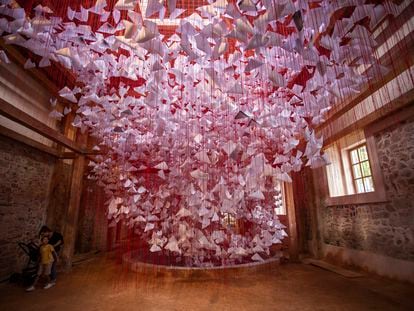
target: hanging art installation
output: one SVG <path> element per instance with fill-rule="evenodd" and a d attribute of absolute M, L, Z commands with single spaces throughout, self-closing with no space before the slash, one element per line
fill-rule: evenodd
<path fill-rule="evenodd" d="M 55 108 L 49 116 L 59 119 L 73 111 L 77 113 L 71 125 L 96 138 L 99 143 L 94 148 L 99 154 L 89 164 L 91 171 L 89 176 L 104 188 L 107 196 L 108 218 L 114 223 L 122 220 L 148 243 L 149 252 L 174 254 L 189 266 L 224 265 L 235 262 L 262 261 L 269 257 L 271 245 L 279 244 L 287 235 L 275 212 L 282 203 L 281 182 L 291 182 L 290 172 L 299 172 L 303 166 L 315 168 L 328 164 L 328 160 L 321 150 L 323 143 L 322 137 L 316 137 L 314 129 L 323 122 L 327 112 L 346 97 L 359 93 L 361 87 L 377 76 L 383 76 L 387 71 L 375 58 L 375 42 L 371 32 L 384 17 L 395 14 L 397 7 L 392 1 L 378 1 L 374 5 L 365 0 L 319 1 L 283 0 L 201 1 L 190 10 L 179 0 L 147 0 L 92 1 L 59 2 L 60 11 L 64 8 L 65 14 L 57 15 L 48 5 L 24 6 L 24 2 L 0 0 L 0 30 L 5 43 L 28 49 L 33 57 L 27 59 L 25 69 L 46 67 L 55 62 L 74 74 L 77 86 L 61 88 L 59 95 L 72 104 L 59 111 Z M 6 52 L 0 51 L 0 60 L 8 62 Z M 57 107 L 57 99 L 51 99 L 51 107 Z"/>

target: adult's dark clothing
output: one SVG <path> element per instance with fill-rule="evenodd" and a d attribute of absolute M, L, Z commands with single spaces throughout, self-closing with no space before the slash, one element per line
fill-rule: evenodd
<path fill-rule="evenodd" d="M 56 253 L 59 254 L 61 248 L 63 244 L 64 243 L 62 234 L 61 234 L 57 232 L 53 232 L 53 233 L 49 240 L 49 244 L 50 244 L 53 246 L 60 241 L 61 241 L 61 244 L 55 247 L 54 248 Z M 56 262 L 55 260 L 52 264 L 50 277 L 52 283 L 56 282 L 57 274 L 57 269 Z"/>
<path fill-rule="evenodd" d="M 57 254 L 60 250 L 63 244 L 64 243 L 62 234 L 61 234 L 57 232 L 53 232 L 53 233 L 49 240 L 49 244 L 51 244 L 54 248 Z M 60 240 L 62 243 L 56 247 L 54 245 L 59 242 Z"/>

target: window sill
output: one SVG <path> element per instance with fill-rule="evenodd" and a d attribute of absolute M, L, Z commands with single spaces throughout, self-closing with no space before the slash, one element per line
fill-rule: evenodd
<path fill-rule="evenodd" d="M 386 202 L 387 200 L 386 195 L 382 192 L 378 191 L 374 191 L 374 192 L 365 193 L 348 195 L 335 197 L 330 197 L 325 200 L 326 206 L 349 205 L 358 204 L 379 203 Z"/>

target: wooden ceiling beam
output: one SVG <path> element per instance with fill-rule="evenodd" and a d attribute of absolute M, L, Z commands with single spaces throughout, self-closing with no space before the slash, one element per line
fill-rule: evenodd
<path fill-rule="evenodd" d="M 11 120 L 12 120 L 24 126 L 57 143 L 62 145 L 71 150 L 78 153 L 83 154 L 88 153 L 85 149 L 66 137 L 62 134 L 46 125 L 28 114 L 10 104 L 4 100 L 0 98 L 0 114 Z"/>
<path fill-rule="evenodd" d="M 77 157 L 78 156 L 76 153 L 72 152 L 63 152 L 58 156 L 62 159 L 72 159 Z M 89 159 L 94 160 L 95 162 L 95 160 L 94 156 L 99 155 L 103 154 L 102 153 L 94 151 L 90 152 L 89 152 L 82 154 L 84 155 Z"/>
<path fill-rule="evenodd" d="M 326 122 L 320 125 L 316 129 L 316 131 L 320 131 L 326 127 L 354 107 L 361 101 L 368 97 L 373 93 L 378 90 L 414 64 L 414 44 L 411 42 L 412 34 L 404 38 L 395 46 L 379 59 L 379 63 L 382 65 L 387 66 L 391 69 L 387 75 L 373 82 L 365 87 L 358 96 L 350 99 L 346 99 L 338 105 L 335 105 L 327 114 Z M 414 7 L 414 3 L 412 3 L 397 17 L 389 17 L 383 20 L 381 24 L 387 21 L 392 25 L 383 30 L 376 39 L 377 45 L 382 45 L 388 39 L 394 35 L 395 31 L 408 22 L 412 16 L 411 13 Z M 402 51 L 400 46 L 405 46 L 406 48 Z M 398 4 L 399 1 L 393 1 Z"/>
<path fill-rule="evenodd" d="M 49 146 L 45 145 L 26 136 L 20 134 L 3 126 L 0 125 L 0 135 L 2 135 L 32 147 L 38 150 L 46 153 L 51 155 L 52 156 L 56 157 L 60 157 L 58 150 Z"/>
<path fill-rule="evenodd" d="M 0 135 L 4 136 L 16 141 L 20 142 L 36 149 L 40 151 L 60 159 L 73 159 L 77 158 L 79 154 L 75 152 L 62 152 L 55 148 L 48 146 L 26 136 L 20 134 L 12 130 L 0 125 Z M 89 160 L 95 160 L 94 156 L 101 154 L 101 153 L 94 151 L 88 153 L 84 153 Z"/>
<path fill-rule="evenodd" d="M 27 72 L 29 76 L 41 84 L 46 90 L 50 92 L 52 96 L 60 99 L 57 101 L 65 106 L 70 106 L 74 104 L 59 96 L 59 90 L 56 84 L 48 78 L 45 74 L 43 70 L 36 68 L 24 69 L 24 65 L 27 59 L 23 56 L 21 52 L 14 46 L 4 43 L 4 39 L 0 37 L 0 48 L 5 50 L 7 53 L 7 55 L 11 61 L 22 68 Z"/>
<path fill-rule="evenodd" d="M 328 146 L 340 138 L 345 136 L 359 129 L 362 129 L 370 125 L 374 124 L 375 121 L 379 120 L 385 116 L 390 115 L 401 109 L 408 107 L 413 104 L 414 96 L 414 90 L 411 90 L 397 98 L 391 101 L 391 102 L 372 113 L 344 128 L 339 131 L 325 140 L 324 141 L 324 147 Z"/>
<path fill-rule="evenodd" d="M 332 110 L 328 112 L 327 121 L 316 128 L 316 132 L 320 132 L 324 128 L 328 126 L 347 112 L 352 109 L 362 101 L 370 96 L 395 78 L 409 68 L 414 65 L 414 44 L 412 43 L 402 52 L 398 45 L 382 57 L 382 64 L 390 68 L 390 72 L 381 78 L 371 84 L 368 84 L 364 90 L 354 98 L 341 104 L 335 106 Z"/>

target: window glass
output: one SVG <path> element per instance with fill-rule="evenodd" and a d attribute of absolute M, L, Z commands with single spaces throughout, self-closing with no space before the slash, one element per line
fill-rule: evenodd
<path fill-rule="evenodd" d="M 355 164 L 357 165 L 353 165 L 353 170 L 355 179 L 356 178 L 358 178 L 362 177 L 361 171 L 360 164 Z"/>
<path fill-rule="evenodd" d="M 363 180 L 361 179 L 357 179 L 356 181 L 357 191 L 358 193 L 362 193 L 365 192 L 364 183 L 363 185 Z"/>
<path fill-rule="evenodd" d="M 365 161 L 361 163 L 362 174 L 364 177 L 369 176 L 371 176 L 371 172 L 369 162 L 367 161 Z"/>
<path fill-rule="evenodd" d="M 364 178 L 364 184 L 366 193 L 367 192 L 373 192 L 374 190 L 373 180 L 372 177 L 366 177 L 368 178 Z"/>
<path fill-rule="evenodd" d="M 359 159 L 360 161 L 364 161 L 368 160 L 368 155 L 367 151 L 366 146 L 363 146 L 358 149 Z"/>
<path fill-rule="evenodd" d="M 352 152 L 351 150 L 351 158 L 352 164 L 358 163 L 359 162 L 357 150 L 353 150 Z"/>

